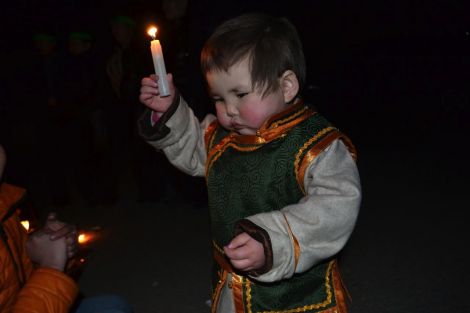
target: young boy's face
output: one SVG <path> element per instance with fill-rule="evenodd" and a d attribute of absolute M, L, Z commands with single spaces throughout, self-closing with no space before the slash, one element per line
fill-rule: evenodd
<path fill-rule="evenodd" d="M 227 72 L 223 71 L 214 71 L 206 73 L 206 78 L 208 83 L 210 96 L 214 100 L 216 108 L 218 121 L 224 128 L 242 135 L 255 135 L 257 131 L 266 120 L 270 117 L 286 108 L 283 94 L 280 88 L 274 92 L 267 94 L 263 99 L 261 90 L 253 90 L 248 59 L 245 59 L 229 68 Z"/>

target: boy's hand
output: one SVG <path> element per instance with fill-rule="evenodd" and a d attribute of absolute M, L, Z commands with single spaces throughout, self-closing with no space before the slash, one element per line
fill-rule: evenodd
<path fill-rule="evenodd" d="M 42 267 L 52 268 L 62 272 L 64 271 L 67 260 L 67 247 L 66 238 L 62 237 L 56 240 L 51 240 L 49 235 L 42 228 L 29 236 L 26 246 L 27 253 L 30 259 Z"/>
<path fill-rule="evenodd" d="M 254 239 L 246 233 L 241 233 L 232 240 L 228 245 L 224 247 L 224 251 L 227 256 L 234 267 L 239 270 L 245 272 L 258 269 L 262 267 L 265 263 L 265 257 L 263 245 L 261 243 Z"/>
<path fill-rule="evenodd" d="M 172 74 L 167 74 L 167 77 L 170 91 L 170 95 L 165 97 L 160 97 L 157 81 L 158 77 L 154 73 L 149 77 L 142 78 L 139 100 L 145 105 L 155 112 L 162 114 L 167 111 L 174 99 L 175 93 L 175 87 L 173 83 L 173 79 Z"/>
<path fill-rule="evenodd" d="M 50 240 L 54 241 L 63 238 L 65 238 L 67 246 L 67 255 L 70 259 L 77 253 L 78 249 L 78 235 L 76 227 L 73 225 L 65 223 L 57 219 L 56 213 L 49 213 L 45 224 L 43 228 L 44 233 L 49 235 Z"/>

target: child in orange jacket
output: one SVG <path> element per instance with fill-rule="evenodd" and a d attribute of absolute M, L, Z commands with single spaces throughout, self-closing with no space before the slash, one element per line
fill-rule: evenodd
<path fill-rule="evenodd" d="M 80 313 L 103 313 L 107 312 L 120 313 L 131 313 L 132 310 L 128 304 L 117 296 L 109 295 L 87 298 L 77 303 L 79 289 L 75 281 L 65 273 L 67 262 L 76 254 L 78 247 L 76 227 L 59 221 L 54 213 L 49 213 L 44 227 L 29 235 L 20 223 L 18 206 L 25 197 L 25 189 L 1 182 L 6 160 L 6 153 L 0 144 L 0 266 L 2 273 L 0 277 L 0 313 L 65 313 L 69 312 Z"/>

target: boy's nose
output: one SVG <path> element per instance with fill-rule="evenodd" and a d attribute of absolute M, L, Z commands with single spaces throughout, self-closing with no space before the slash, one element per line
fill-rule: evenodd
<path fill-rule="evenodd" d="M 235 105 L 228 103 L 226 105 L 226 111 L 228 116 L 231 117 L 236 116 L 238 111 L 237 110 L 235 106 Z"/>

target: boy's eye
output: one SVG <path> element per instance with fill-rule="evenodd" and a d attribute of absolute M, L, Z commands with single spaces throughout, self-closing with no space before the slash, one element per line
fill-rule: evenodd
<path fill-rule="evenodd" d="M 248 93 L 238 93 L 235 95 L 239 98 L 242 98 L 246 96 Z"/>

